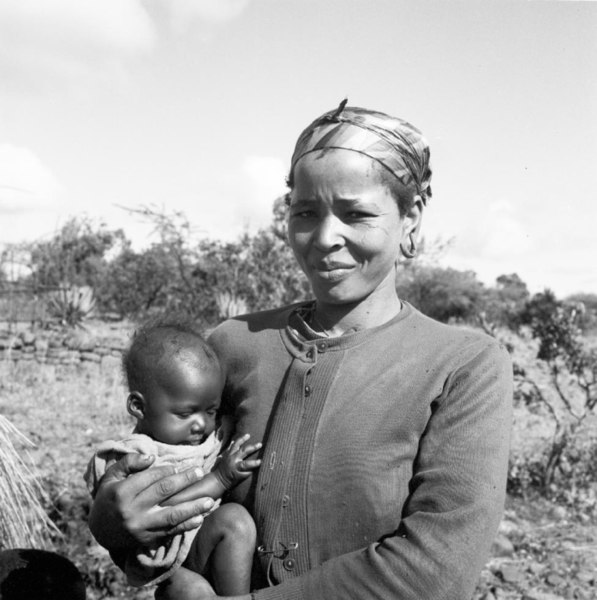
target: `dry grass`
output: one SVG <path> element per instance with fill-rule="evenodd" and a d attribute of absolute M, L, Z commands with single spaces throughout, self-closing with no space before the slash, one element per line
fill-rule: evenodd
<path fill-rule="evenodd" d="M 59 534 L 58 529 L 49 518 L 44 507 L 48 502 L 47 495 L 37 478 L 17 451 L 13 443 L 13 439 L 22 446 L 34 446 L 10 421 L 0 414 L 0 548 L 33 548 L 50 549 L 52 545 L 52 538 Z"/>
<path fill-rule="evenodd" d="M 125 586 L 123 578 L 104 550 L 99 547 L 87 529 L 86 522 L 90 499 L 83 480 L 83 474 L 87 463 L 98 444 L 106 439 L 118 439 L 130 433 L 133 424 L 125 409 L 126 394 L 119 368 L 101 370 L 95 363 L 76 367 L 41 365 L 33 362 L 16 364 L 0 361 L 0 414 L 11 421 L 23 434 L 11 441 L 17 455 L 29 454 L 37 478 L 44 490 L 41 503 L 61 530 L 61 537 L 54 536 L 54 549 L 72 560 L 84 575 L 87 584 L 89 600 L 126 597 L 130 600 L 145 600 L 152 597 L 152 592 L 134 590 Z M 29 541 L 26 545 L 40 547 L 37 542 Z M 4 541 L 4 534 L 0 529 L 0 535 Z M 0 444 L 5 444 L 0 436 Z"/>

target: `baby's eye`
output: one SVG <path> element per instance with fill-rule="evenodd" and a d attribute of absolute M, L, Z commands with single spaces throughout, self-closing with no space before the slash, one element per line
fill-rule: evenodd
<path fill-rule="evenodd" d="M 193 413 L 191 412 L 184 412 L 180 413 L 177 413 L 177 416 L 182 419 L 185 419 L 190 417 Z"/>
<path fill-rule="evenodd" d="M 211 417 L 215 417 L 217 415 L 218 411 L 216 408 L 212 408 L 207 411 L 207 415 Z"/>

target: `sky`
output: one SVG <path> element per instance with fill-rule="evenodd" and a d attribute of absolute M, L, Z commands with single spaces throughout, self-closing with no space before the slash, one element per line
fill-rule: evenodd
<path fill-rule="evenodd" d="M 0 0 L 0 245 L 49 238 L 70 216 L 87 217 L 115 229 L 121 227 L 139 249 L 156 240 L 149 224 L 125 209 L 145 207 L 186 214 L 196 236 L 231 240 L 245 231 L 253 232 L 271 223 L 273 199 L 286 192 L 285 177 L 296 138 L 305 126 L 348 96 L 350 105 L 376 109 L 406 119 L 422 130 L 431 145 L 433 197 L 424 214 L 423 233 L 427 243 L 446 245 L 441 264 L 474 272 L 490 286 L 500 274 L 517 273 L 534 293 L 548 287 L 561 296 L 597 289 L 597 2 L 393 0 Z"/>

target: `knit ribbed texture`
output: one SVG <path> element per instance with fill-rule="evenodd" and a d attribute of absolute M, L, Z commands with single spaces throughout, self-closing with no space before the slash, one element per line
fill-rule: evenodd
<path fill-rule="evenodd" d="M 343 600 L 348 599 L 467 600 L 471 595 L 499 523 L 504 498 L 509 439 L 512 373 L 507 353 L 487 336 L 438 324 L 406 305 L 396 318 L 381 327 L 323 341 L 306 339 L 310 335 L 288 308 L 228 321 L 215 331 L 211 339 L 227 370 L 226 405 L 237 417 L 237 430 L 265 443 L 263 462 L 256 480 L 234 490 L 230 499 L 244 503 L 255 516 L 259 540 L 266 552 L 260 559 L 276 586 L 254 592 L 258 600 Z"/>

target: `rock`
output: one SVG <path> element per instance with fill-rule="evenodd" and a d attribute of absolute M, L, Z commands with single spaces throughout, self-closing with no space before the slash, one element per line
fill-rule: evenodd
<path fill-rule="evenodd" d="M 47 352 L 49 345 L 49 341 L 45 339 L 40 338 L 36 338 L 34 345 L 36 351 L 40 353 L 44 353 Z"/>
<path fill-rule="evenodd" d="M 590 584 L 594 584 L 596 580 L 597 573 L 593 571 L 586 570 L 582 570 L 576 573 L 576 578 L 581 582 Z"/>
<path fill-rule="evenodd" d="M 514 547 L 511 541 L 504 535 L 498 534 L 493 543 L 491 550 L 491 557 L 501 557 L 508 558 L 513 556 L 514 552 Z"/>
<path fill-rule="evenodd" d="M 566 580 L 561 576 L 556 573 L 550 573 L 546 578 L 546 582 L 550 585 L 554 587 L 562 587 L 566 585 Z"/>
<path fill-rule="evenodd" d="M 498 532 L 506 536 L 508 536 L 514 533 L 518 533 L 520 529 L 516 522 L 509 519 L 503 519 L 499 526 Z"/>
<path fill-rule="evenodd" d="M 518 583 L 524 579 L 524 574 L 521 568 L 516 565 L 512 564 L 503 564 L 499 569 L 498 573 L 504 582 L 511 583 Z"/>
<path fill-rule="evenodd" d="M 110 355 L 102 356 L 101 365 L 102 371 L 107 372 L 113 371 L 114 375 L 120 376 L 121 364 L 121 358 Z"/>
<path fill-rule="evenodd" d="M 534 589 L 529 590 L 523 595 L 521 600 L 562 600 L 562 597 L 548 592 L 545 592 L 536 588 L 532 588 Z"/>
<path fill-rule="evenodd" d="M 109 338 L 101 341 L 103 345 L 113 350 L 121 352 L 127 345 L 125 341 L 117 338 Z"/>
<path fill-rule="evenodd" d="M 71 349 L 76 349 L 82 352 L 92 352 L 95 348 L 95 340 L 87 333 L 78 331 L 69 335 L 64 341 L 64 345 Z"/>
<path fill-rule="evenodd" d="M 30 331 L 25 331 L 21 332 L 20 337 L 24 345 L 28 346 L 32 346 L 35 342 L 36 337 L 34 333 Z"/>
<path fill-rule="evenodd" d="M 48 347 L 51 348 L 62 348 L 63 346 L 63 339 L 59 337 L 55 336 L 48 340 Z"/>
<path fill-rule="evenodd" d="M 567 511 L 564 507 L 560 506 L 555 506 L 550 512 L 552 518 L 557 521 L 561 521 L 566 519 L 568 515 Z"/>
<path fill-rule="evenodd" d="M 101 361 L 101 356 L 94 352 L 81 352 L 80 355 L 80 360 L 89 362 L 98 363 Z"/>
<path fill-rule="evenodd" d="M 545 568 L 544 566 L 539 563 L 535 561 L 531 562 L 527 565 L 527 571 L 533 574 L 533 575 L 537 575 L 543 572 Z"/>
<path fill-rule="evenodd" d="M 5 347 L 9 349 L 18 349 L 22 348 L 23 344 L 21 339 L 17 337 L 13 337 L 8 340 L 8 341 L 7 345 Z"/>

